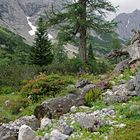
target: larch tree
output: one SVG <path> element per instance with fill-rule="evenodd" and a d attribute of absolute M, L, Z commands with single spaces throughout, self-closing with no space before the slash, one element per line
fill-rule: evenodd
<path fill-rule="evenodd" d="M 51 13 L 46 16 L 48 16 L 48 20 L 47 22 L 49 26 L 57 25 L 58 29 L 66 35 L 64 36 L 68 38 L 66 39 L 70 39 L 76 36 L 77 37 L 79 38 L 79 56 L 82 61 L 85 62 L 87 61 L 87 47 L 88 31 L 93 31 L 99 33 L 104 32 L 108 32 L 112 31 L 112 30 L 116 24 L 114 21 L 109 21 L 105 20 L 106 16 L 109 12 L 115 12 L 116 10 L 116 8 L 107 0 L 74 0 L 73 2 L 69 2 L 65 3 L 62 10 L 60 11 L 54 12 L 53 7 Z"/>

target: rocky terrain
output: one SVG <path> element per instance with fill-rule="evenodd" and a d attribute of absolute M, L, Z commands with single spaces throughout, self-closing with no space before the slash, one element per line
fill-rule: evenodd
<path fill-rule="evenodd" d="M 132 108 L 137 110 L 139 110 L 139 106 L 133 104 L 130 107 L 131 99 L 139 97 L 140 93 L 140 73 L 137 73 L 137 75 L 133 77 L 127 82 L 125 81 L 121 82 L 121 84 L 113 86 L 112 89 L 107 89 L 107 91 L 102 94 L 102 100 L 106 105 L 100 109 L 95 108 L 98 106 L 94 106 L 92 108 L 85 106 L 84 96 L 88 93 L 89 90 L 96 88 L 96 85 L 88 80 L 84 79 L 78 82 L 75 86 L 81 92 L 77 95 L 73 94 L 68 94 L 67 96 L 56 98 L 52 100 L 44 102 L 39 106 L 35 109 L 35 115 L 29 116 L 25 116 L 19 119 L 14 121 L 7 124 L 1 124 L 0 129 L 0 136 L 1 140 L 69 140 L 74 140 L 82 138 L 83 132 L 77 129 L 81 129 L 89 131 L 90 135 L 85 137 L 93 140 L 93 138 L 98 139 L 108 139 L 110 134 L 117 128 L 123 129 L 126 125 L 125 123 L 121 123 L 118 119 L 118 117 L 125 119 L 125 116 L 121 116 L 118 112 L 117 106 L 122 106 L 122 108 L 129 105 L 130 112 Z M 109 133 L 101 134 L 99 130 L 105 126 L 109 126 Z M 41 135 L 39 135 L 39 132 L 42 132 Z M 77 102 L 77 97 L 79 99 Z"/>
<path fill-rule="evenodd" d="M 92 67 L 93 70 L 97 67 L 97 71 L 89 71 L 88 69 L 88 65 L 84 65 L 77 60 L 79 59 L 64 59 L 62 67 L 60 63 L 54 63 L 54 64 L 41 67 L 32 65 L 16 63 L 12 63 L 12 68 L 8 61 L 20 59 L 24 62 L 28 57 L 22 48 L 24 48 L 27 52 L 29 47 L 25 45 L 23 40 L 18 36 L 1 27 L 1 47 L 6 48 L 6 45 L 14 47 L 14 55 L 9 56 L 9 52 L 5 57 L 5 52 L 1 51 L 0 56 L 5 58 L 0 68 L 0 140 L 80 140 L 138 140 L 140 136 L 140 66 L 140 34 L 137 30 L 129 46 L 112 51 L 105 59 L 105 61 L 109 61 L 106 65 L 104 61 L 99 66 L 95 58 L 92 57 L 91 61 L 94 59 Z M 35 24 L 39 16 L 45 10 L 50 10 L 52 2 L 60 9 L 61 0 L 56 1 L 48 0 L 0 0 L 0 25 L 1 25 L 20 35 L 26 39 L 31 43 L 36 28 Z M 100 45 L 102 52 L 108 52 L 102 49 L 105 45 L 104 40 L 106 43 L 112 34 L 107 35 L 109 36 L 103 35 L 101 39 L 99 35 L 97 38 L 92 39 L 91 45 L 95 41 L 97 44 L 101 40 L 104 45 Z M 128 16 L 127 25 L 120 23 L 118 31 L 123 38 L 127 35 L 120 31 L 124 28 L 120 25 L 124 25 L 126 29 L 128 25 L 130 30 L 132 27 L 130 23 L 131 16 Z M 69 57 L 78 53 L 78 49 L 69 44 L 65 48 L 66 52 L 69 51 Z M 138 10 L 137 10 L 132 15 L 134 19 L 139 12 Z M 22 54 L 23 58 L 18 56 L 14 57 L 15 54 Z M 15 38 L 10 42 L 8 37 L 12 38 Z M 115 56 L 116 61 L 112 62 Z M 125 20 L 126 13 L 119 16 L 124 15 Z M 106 60 L 112 58 L 112 61 Z M 119 17 L 115 19 L 119 21 Z M 100 58 L 96 58 L 101 62 Z M 119 61 L 116 60 L 119 56 Z M 49 33 L 50 39 L 52 37 Z"/>

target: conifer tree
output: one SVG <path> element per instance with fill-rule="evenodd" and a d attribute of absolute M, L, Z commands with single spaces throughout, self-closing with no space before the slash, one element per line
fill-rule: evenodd
<path fill-rule="evenodd" d="M 79 56 L 82 61 L 85 62 L 87 61 L 87 40 L 88 38 L 87 31 L 92 30 L 93 30 L 99 33 L 103 32 L 107 32 L 112 31 L 113 27 L 117 24 L 112 21 L 107 21 L 105 20 L 107 12 L 115 12 L 116 8 L 112 6 L 112 4 L 107 0 L 74 0 L 74 2 L 70 3 L 66 3 L 61 11 L 54 12 L 54 10 L 52 10 L 51 14 L 48 15 L 48 19 L 49 19 L 47 23 L 51 26 L 53 25 L 57 25 L 58 29 L 65 34 L 65 38 L 67 35 L 67 38 L 73 38 L 74 36 L 78 36 L 79 38 Z"/>
<path fill-rule="evenodd" d="M 42 18 L 39 18 L 37 31 L 35 37 L 35 41 L 32 47 L 31 52 L 30 59 L 31 57 L 31 63 L 34 64 L 41 66 L 50 64 L 51 62 L 52 64 L 53 56 L 52 51 L 52 47 L 53 47 L 50 40 L 49 41 L 48 34 L 46 29 L 46 25 Z"/>

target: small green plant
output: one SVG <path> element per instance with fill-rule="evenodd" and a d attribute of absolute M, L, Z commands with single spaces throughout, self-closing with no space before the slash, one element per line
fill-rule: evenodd
<path fill-rule="evenodd" d="M 91 106 L 92 108 L 90 109 L 96 110 L 100 110 L 107 107 L 107 106 L 104 101 L 100 100 L 99 101 L 95 101 L 91 102 Z"/>
<path fill-rule="evenodd" d="M 0 90 L 0 94 L 11 94 L 13 91 L 12 87 L 8 86 L 3 86 Z"/>
<path fill-rule="evenodd" d="M 86 103 L 89 105 L 91 105 L 92 101 L 95 101 L 100 98 L 101 90 L 98 88 L 93 89 L 89 90 L 89 91 L 85 96 Z"/>
<path fill-rule="evenodd" d="M 98 132 L 103 133 L 109 133 L 110 131 L 110 126 L 108 125 L 104 125 L 106 126 L 102 126 L 102 127 L 98 129 Z"/>

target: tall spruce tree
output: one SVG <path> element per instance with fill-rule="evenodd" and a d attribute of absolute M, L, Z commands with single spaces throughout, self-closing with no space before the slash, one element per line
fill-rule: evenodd
<path fill-rule="evenodd" d="M 74 2 L 71 2 L 65 3 L 62 10 L 58 12 L 54 12 L 54 10 L 52 10 L 51 14 L 48 15 L 48 19 L 50 19 L 46 22 L 51 26 L 53 25 L 57 25 L 57 27 L 59 27 L 60 32 L 63 32 L 68 39 L 78 35 L 79 39 L 79 56 L 82 61 L 85 62 L 87 61 L 87 42 L 88 36 L 87 34 L 89 30 L 93 30 L 99 33 L 104 32 L 108 32 L 112 31 L 113 28 L 116 23 L 112 21 L 107 21 L 105 20 L 107 12 L 115 12 L 116 8 L 112 6 L 112 4 L 107 0 L 74 0 Z"/>
<path fill-rule="evenodd" d="M 50 40 L 49 41 L 48 34 L 46 29 L 46 25 L 42 18 L 39 18 L 37 31 L 36 34 L 35 38 L 35 42 L 32 47 L 31 52 L 30 59 L 31 57 L 31 63 L 34 64 L 41 66 L 50 64 L 51 62 L 52 64 L 53 56 L 52 51 L 52 47 L 53 47 Z"/>

